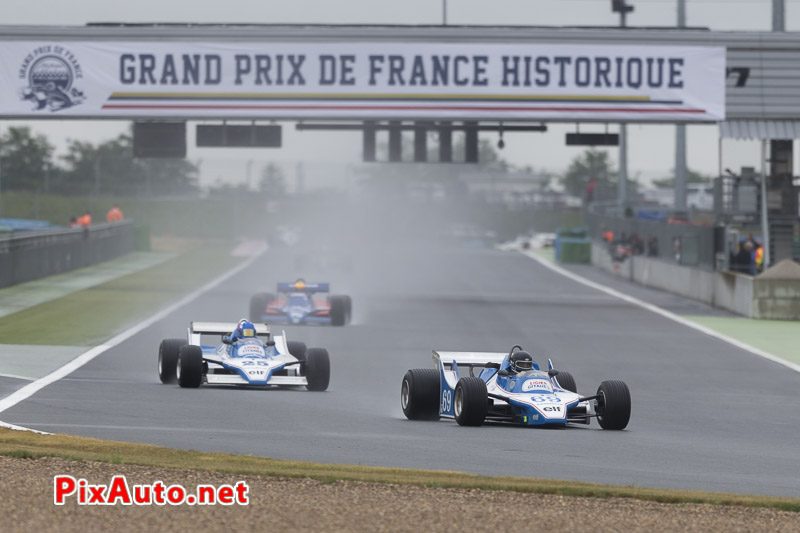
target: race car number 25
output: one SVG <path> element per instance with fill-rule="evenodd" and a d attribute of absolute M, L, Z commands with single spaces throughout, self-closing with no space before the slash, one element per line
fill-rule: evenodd
<path fill-rule="evenodd" d="M 450 390 L 446 390 L 442 393 L 441 404 L 441 412 L 448 412 L 451 410 L 452 402 L 452 393 Z"/>
<path fill-rule="evenodd" d="M 246 360 L 241 362 L 241 366 L 269 366 L 268 362 L 259 360 L 255 361 Z"/>

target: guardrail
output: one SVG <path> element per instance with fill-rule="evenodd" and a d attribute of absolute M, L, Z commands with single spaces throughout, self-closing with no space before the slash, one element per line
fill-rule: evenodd
<path fill-rule="evenodd" d="M 41 231 L 32 231 L 0 237 L 0 288 L 73 270 L 118 257 L 135 249 L 134 221 L 127 220 L 119 222 L 98 224 L 88 228 L 79 227 L 66 229 Z"/>

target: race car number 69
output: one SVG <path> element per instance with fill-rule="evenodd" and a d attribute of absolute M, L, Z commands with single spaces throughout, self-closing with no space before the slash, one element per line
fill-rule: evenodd
<path fill-rule="evenodd" d="M 451 407 L 452 396 L 451 391 L 445 390 L 442 395 L 441 405 L 441 409 L 444 413 L 450 411 Z"/>

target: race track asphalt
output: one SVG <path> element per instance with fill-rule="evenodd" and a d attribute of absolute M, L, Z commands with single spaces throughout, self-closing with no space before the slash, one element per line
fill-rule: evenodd
<path fill-rule="evenodd" d="M 199 450 L 230 452 L 308 461 L 463 471 L 474 473 L 588 481 L 612 484 L 800 497 L 800 374 L 556 274 L 520 254 L 478 249 L 418 247 L 404 251 L 401 243 L 389 253 L 364 253 L 339 262 L 288 253 L 268 254 L 241 273 L 158 324 L 143 331 L 2 414 L 5 422 L 46 431 Z M 156 371 L 157 347 L 162 338 L 184 336 L 189 320 L 235 321 L 246 315 L 250 294 L 296 278 L 299 269 L 308 281 L 332 281 L 334 291 L 353 295 L 354 323 L 346 327 L 286 327 L 288 338 L 329 349 L 332 361 L 331 388 L 326 392 L 201 387 L 193 391 L 160 384 Z M 495 426 L 462 429 L 454 421 L 414 422 L 404 419 L 399 403 L 400 382 L 407 368 L 432 368 L 431 349 L 487 351 L 506 351 L 516 343 L 524 345 L 542 365 L 551 356 L 556 367 L 573 373 L 581 393 L 592 394 L 603 379 L 622 379 L 630 386 L 633 402 L 632 420 L 626 432 L 602 431 L 594 421 L 589 428 L 544 429 Z"/>

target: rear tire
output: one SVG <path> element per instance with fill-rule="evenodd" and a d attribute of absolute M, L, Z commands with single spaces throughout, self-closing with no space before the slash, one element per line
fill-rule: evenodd
<path fill-rule="evenodd" d="M 255 323 L 263 323 L 263 319 L 265 314 L 266 309 L 269 304 L 275 297 L 269 293 L 258 293 L 253 295 L 250 301 L 250 320 Z"/>
<path fill-rule="evenodd" d="M 629 390 L 627 386 L 623 381 L 613 380 L 608 380 L 601 383 L 597 391 L 597 419 L 601 428 L 609 430 L 622 430 L 626 428 L 630 420 L 631 408 L 631 398 Z"/>
<path fill-rule="evenodd" d="M 176 381 L 176 372 L 179 349 L 187 342 L 183 339 L 164 339 L 160 344 L 158 358 L 158 372 L 160 381 L 164 384 L 174 384 Z"/>
<path fill-rule="evenodd" d="M 343 296 L 334 295 L 330 297 L 330 310 L 331 324 L 334 326 L 341 326 L 345 325 L 347 319 L 346 308 L 346 302 Z"/>
<path fill-rule="evenodd" d="M 203 372 L 204 367 L 203 363 L 202 350 L 199 346 L 184 344 L 179 351 L 177 369 L 177 380 L 180 387 L 185 388 L 198 388 L 202 382 Z"/>
<path fill-rule="evenodd" d="M 306 355 L 307 347 L 305 343 L 297 341 L 287 341 L 287 347 L 290 355 L 301 361 L 306 361 Z"/>
<path fill-rule="evenodd" d="M 570 373 L 562 371 L 558 371 L 560 372 L 555 376 L 556 380 L 560 386 L 564 389 L 577 394 L 577 386 L 574 377 Z"/>
<path fill-rule="evenodd" d="M 327 350 L 320 348 L 308 348 L 305 353 L 305 375 L 307 379 L 307 389 L 311 391 L 324 391 L 328 388 L 330 376 L 330 360 Z"/>
<path fill-rule="evenodd" d="M 413 369 L 407 371 L 403 379 L 401 389 L 401 406 L 406 417 L 411 420 L 436 420 L 440 419 L 439 408 L 440 380 L 438 371 L 434 369 Z"/>
<path fill-rule="evenodd" d="M 487 390 L 485 382 L 479 378 L 475 377 L 464 377 L 459 380 L 456 386 L 453 399 L 454 407 L 454 415 L 458 424 L 462 426 L 478 426 L 482 425 L 488 412 L 489 403 Z"/>
<path fill-rule="evenodd" d="M 346 295 L 342 297 L 345 299 L 346 324 L 350 324 L 352 320 L 352 301 L 350 296 Z"/>

